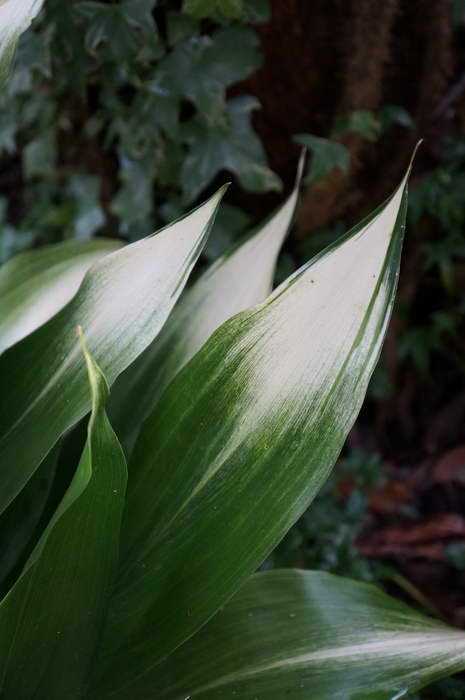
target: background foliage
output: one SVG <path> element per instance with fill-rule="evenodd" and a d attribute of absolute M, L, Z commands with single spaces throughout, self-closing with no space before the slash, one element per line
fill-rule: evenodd
<path fill-rule="evenodd" d="M 269 565 L 301 565 L 383 582 L 391 592 L 435 609 L 455 624 L 465 624 L 465 490 L 465 445 L 462 432 L 465 409 L 465 364 L 463 350 L 465 298 L 465 96 L 464 63 L 465 6 L 463 2 L 386 1 L 381 12 L 372 2 L 328 3 L 225 0 L 123 0 L 112 2 L 47 0 L 44 13 L 20 42 L 14 75 L 0 101 L 0 257 L 3 262 L 20 250 L 64 239 L 112 235 L 129 241 L 146 235 L 197 203 L 227 178 L 234 181 L 204 257 L 212 262 L 250 226 L 266 216 L 291 185 L 301 144 L 312 153 L 295 232 L 281 257 L 278 275 L 281 279 L 385 197 L 405 166 L 412 144 L 421 136 L 425 138 L 411 189 L 408 238 L 395 319 L 365 407 L 337 471 L 321 497 L 271 558 Z M 464 697 L 464 684 L 453 679 L 427 697 Z"/>

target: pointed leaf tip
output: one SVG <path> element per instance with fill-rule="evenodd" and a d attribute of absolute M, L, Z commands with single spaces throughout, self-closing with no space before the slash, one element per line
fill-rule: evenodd
<path fill-rule="evenodd" d="M 272 289 L 277 256 L 292 222 L 302 173 L 304 153 L 302 153 L 295 187 L 287 199 L 268 220 L 251 234 L 240 244 L 228 251 L 205 271 L 179 302 L 158 339 L 129 368 L 117 382 L 112 392 L 109 408 L 112 423 L 126 450 L 130 454 L 140 426 L 156 405 L 163 391 L 181 368 L 187 363 L 221 324 L 234 315 L 264 301 Z M 223 193 L 230 183 L 226 183 L 219 192 Z"/>
<path fill-rule="evenodd" d="M 38 14 L 42 7 L 44 0 L 3 0 L 0 4 L 0 85 L 4 82 L 13 57 L 17 42 L 21 34 L 28 29 L 32 21 Z"/>
<path fill-rule="evenodd" d="M 412 154 L 409 164 L 407 172 L 408 177 L 409 176 L 412 169 L 415 158 L 418 151 L 424 140 L 422 137 L 421 139 L 419 139 L 414 148 Z"/>
<path fill-rule="evenodd" d="M 76 329 L 81 348 L 86 364 L 90 387 L 92 400 L 92 411 L 94 414 L 100 409 L 104 407 L 108 399 L 110 391 L 107 379 L 98 365 L 95 361 L 88 347 L 85 335 L 82 326 L 78 325 Z"/>
<path fill-rule="evenodd" d="M 307 158 L 308 149 L 304 146 L 301 150 L 300 154 L 297 168 L 297 172 L 295 182 L 295 187 L 299 187 L 302 179 L 305 166 Z"/>
<path fill-rule="evenodd" d="M 398 276 L 406 203 L 405 180 L 393 195 L 360 224 L 324 251 L 257 307 L 229 319 L 178 374 L 144 424 L 132 459 L 131 480 L 138 469 L 128 494 L 121 571 L 104 640 L 105 653 L 100 684 L 135 692 L 145 686 L 143 675 L 203 626 L 258 567 L 314 498 L 328 476 L 359 411 L 380 352 L 391 313 Z M 189 568 L 189 581 L 185 580 L 185 562 L 193 550 L 197 553 Z"/>
<path fill-rule="evenodd" d="M 62 435 L 88 413 L 90 407 L 87 373 L 83 363 L 76 332 L 77 324 L 82 325 L 95 360 L 110 384 L 146 349 L 158 334 L 177 300 L 202 249 L 212 225 L 222 194 L 222 189 L 213 198 L 156 234 L 136 242 L 99 259 L 88 271 L 75 297 L 56 315 L 13 348 L 5 351 L 0 358 L 0 375 L 10 378 L 0 400 L 0 461 L 11 466 L 1 472 L 0 510 L 5 509 L 21 490 Z"/>

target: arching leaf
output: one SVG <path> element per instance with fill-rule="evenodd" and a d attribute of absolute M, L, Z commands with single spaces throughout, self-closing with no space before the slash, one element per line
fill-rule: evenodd
<path fill-rule="evenodd" d="M 296 204 L 303 165 L 302 156 L 294 190 L 286 202 L 271 218 L 243 243 L 222 257 L 204 273 L 180 300 L 160 334 L 152 344 L 118 379 L 112 393 L 109 406 L 109 413 L 118 436 L 129 453 L 142 423 L 154 408 L 163 391 L 180 370 L 195 354 L 222 323 L 237 313 L 247 309 L 262 301 L 271 293 L 277 257 L 292 220 Z"/>
<path fill-rule="evenodd" d="M 86 359 L 92 395 L 92 410 L 86 445 L 74 478 L 58 509 L 42 536 L 17 582 L 0 603 L 0 685 L 2 697 L 15 699 L 46 698 L 53 700 L 82 697 L 106 612 L 109 594 L 118 561 L 119 533 L 126 489 L 127 471 L 123 452 L 106 416 L 104 407 L 108 392 L 106 380 L 86 349 Z"/>
<path fill-rule="evenodd" d="M 86 381 L 86 370 L 74 329 L 79 325 L 83 327 L 90 350 L 110 383 L 151 343 L 162 327 L 183 288 L 189 274 L 204 244 L 224 189 L 223 187 L 211 199 L 188 215 L 154 235 L 128 246 L 101 259 L 88 271 L 76 296 L 59 314 L 0 357 L 0 375 L 6 379 L 0 399 L 0 513 L 12 501 L 62 434 L 87 413 L 90 407 Z"/>
<path fill-rule="evenodd" d="M 432 681 L 465 668 L 465 633 L 422 615 L 372 586 L 329 574 L 310 571 L 277 570 L 253 576 L 225 607 L 196 635 L 179 649 L 162 667 L 155 669 L 146 687 L 146 694 L 131 697 L 157 698 L 168 700 L 191 697 L 200 700 L 219 700 L 225 697 L 239 697 L 245 700 L 264 698 L 275 700 L 291 697 L 296 700 L 345 700 L 352 698 L 367 700 L 395 700 L 421 688 Z"/>
<path fill-rule="evenodd" d="M 78 289 L 85 274 L 92 264 L 105 255 L 121 247 L 121 242 L 105 239 L 98 239 L 91 241 L 73 241 L 56 244 L 19 254 L 0 268 L 0 353 L 25 337 L 45 323 L 70 301 Z"/>
<path fill-rule="evenodd" d="M 330 473 L 358 413 L 381 348 L 393 304 L 398 275 L 406 206 L 406 180 L 392 197 L 368 219 L 301 269 L 259 306 L 226 322 L 172 382 L 143 428 L 131 458 L 136 477 L 130 482 L 123 540 L 125 562 L 112 603 L 101 662 L 101 685 L 118 694 L 131 688 L 136 698 L 148 671 L 200 628 L 252 574 L 311 502 Z"/>

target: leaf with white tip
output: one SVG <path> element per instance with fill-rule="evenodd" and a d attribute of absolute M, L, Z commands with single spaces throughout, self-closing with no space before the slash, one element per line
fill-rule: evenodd
<path fill-rule="evenodd" d="M 13 57 L 17 42 L 21 34 L 28 29 L 32 21 L 38 14 L 42 7 L 44 0 L 0 0 L 0 87 L 6 78 Z"/>
<path fill-rule="evenodd" d="M 90 407 L 85 366 L 74 329 L 79 325 L 83 327 L 90 350 L 110 383 L 150 344 L 161 329 L 182 290 L 206 240 L 224 190 L 222 187 L 212 198 L 185 217 L 167 227 L 158 233 L 106 256 L 93 265 L 86 275 L 77 294 L 65 308 L 43 326 L 0 356 L 0 376 L 5 378 L 0 405 L 0 513 L 12 501 L 62 434 L 87 413 Z"/>
<path fill-rule="evenodd" d="M 138 477 L 130 482 L 125 520 L 120 581 L 113 597 L 100 664 L 101 672 L 99 691 L 107 687 L 120 698 L 128 688 L 136 697 L 149 670 L 197 631 L 258 567 L 311 502 L 330 473 L 363 402 L 370 377 L 377 362 L 392 309 L 399 270 L 407 199 L 405 179 L 393 196 L 368 219 L 307 264 L 259 306 L 224 323 L 168 387 L 155 410 L 144 425 L 131 457 Z"/>
<path fill-rule="evenodd" d="M 91 241 L 71 241 L 48 246 L 19 254 L 0 268 L 0 353 L 38 328 L 51 318 L 70 301 L 77 291 L 85 274 L 92 264 L 105 255 L 121 247 L 121 242 L 105 239 L 98 239 Z"/>
<path fill-rule="evenodd" d="M 118 562 L 119 534 L 125 499 L 127 470 L 123 452 L 105 414 L 105 406 L 108 390 L 105 378 L 84 346 L 84 351 L 92 397 L 92 415 L 89 423 L 87 440 L 79 465 L 69 488 L 17 581 L 0 603 L 0 694 L 2 698 L 59 700 L 83 696 L 107 607 L 109 594 Z"/>
<path fill-rule="evenodd" d="M 258 574 L 250 578 L 239 592 L 212 620 L 147 679 L 146 694 L 128 696 L 135 700 L 139 698 L 218 700 L 236 696 L 242 700 L 268 699 L 319 700 L 395 700 L 420 689 L 434 680 L 465 668 L 465 633 L 416 612 L 373 586 L 324 573 L 282 570 Z"/>
<path fill-rule="evenodd" d="M 182 368 L 198 351 L 216 329 L 230 317 L 261 302 L 271 293 L 277 257 L 290 226 L 296 205 L 304 161 L 303 156 L 300 162 L 295 188 L 287 200 L 270 219 L 242 244 L 223 256 L 202 275 L 180 300 L 160 334 L 153 343 L 118 379 L 112 391 L 109 407 L 109 414 L 118 436 L 129 454 L 144 419 L 151 413 L 165 388 Z"/>

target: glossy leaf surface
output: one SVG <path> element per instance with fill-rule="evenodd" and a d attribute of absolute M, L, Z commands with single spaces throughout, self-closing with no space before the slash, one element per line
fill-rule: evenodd
<path fill-rule="evenodd" d="M 173 381 L 146 422 L 134 450 L 132 464 L 137 466 L 137 477 L 130 483 L 124 533 L 124 566 L 112 605 L 102 659 L 103 684 L 122 692 L 144 688 L 144 674 L 200 628 L 250 576 L 308 506 L 326 479 L 359 412 L 371 374 L 377 361 L 392 308 L 399 267 L 406 203 L 405 180 L 391 199 L 351 233 L 318 256 L 275 291 L 265 303 L 226 322 Z"/>
<path fill-rule="evenodd" d="M 156 234 L 113 253 L 100 260 L 88 271 L 78 292 L 71 302 L 51 320 L 0 357 L 0 375 L 6 379 L 0 400 L 0 512 L 4 509 L 18 493 L 62 434 L 87 413 L 90 407 L 85 368 L 75 329 L 79 324 L 83 327 L 90 350 L 110 383 L 149 345 L 160 330 L 176 301 L 203 246 L 222 195 L 223 188 L 203 205 L 187 216 Z"/>
<path fill-rule="evenodd" d="M 226 606 L 199 632 L 176 652 L 151 678 L 142 697 L 169 700 L 192 697 L 201 700 L 218 700 L 228 697 L 239 697 L 245 700 L 267 699 L 326 700 L 396 700 L 440 677 L 465 668 L 465 633 L 421 615 L 373 586 L 324 573 L 306 571 L 278 570 L 253 576 Z"/>
<path fill-rule="evenodd" d="M 122 450 L 105 414 L 104 406 L 108 392 L 106 380 L 87 352 L 86 357 L 92 394 L 92 412 L 85 449 L 73 480 L 60 505 L 25 567 L 21 576 L 0 604 L 0 680 L 1 696 L 8 699 L 46 698 L 50 700 L 82 697 L 107 607 L 109 592 L 118 560 L 119 533 L 123 510 L 127 476 L 126 464 Z"/>
<path fill-rule="evenodd" d="M 74 241 L 62 243 L 19 254 L 0 268 L 0 353 L 38 328 L 51 318 L 70 301 L 77 291 L 85 274 L 92 264 L 105 255 L 121 247 L 121 242 L 100 239 L 84 242 Z"/>
<path fill-rule="evenodd" d="M 180 300 L 160 334 L 152 344 L 121 376 L 116 383 L 110 399 L 109 410 L 111 420 L 120 439 L 129 452 L 142 422 L 154 408 L 163 391 L 182 367 L 188 362 L 222 323 L 235 314 L 249 308 L 262 301 L 271 293 L 277 256 L 290 225 L 295 208 L 303 163 L 302 158 L 295 189 L 283 206 L 260 228 L 242 244 L 223 256 L 202 275 Z"/>

